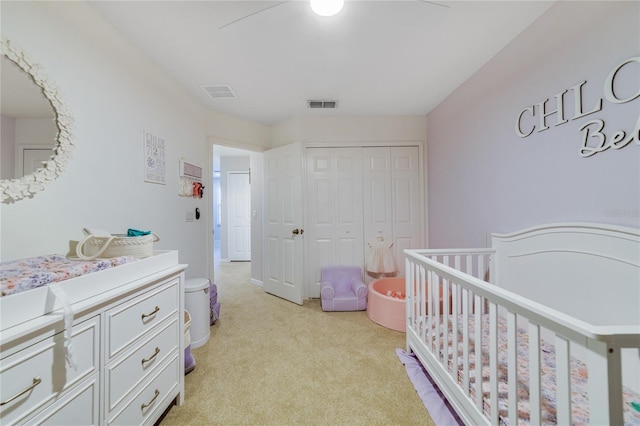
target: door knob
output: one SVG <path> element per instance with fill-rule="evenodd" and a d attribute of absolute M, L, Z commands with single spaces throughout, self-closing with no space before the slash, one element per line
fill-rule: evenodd
<path fill-rule="evenodd" d="M 292 234 L 297 235 L 300 233 L 299 229 L 294 229 L 292 232 Z"/>

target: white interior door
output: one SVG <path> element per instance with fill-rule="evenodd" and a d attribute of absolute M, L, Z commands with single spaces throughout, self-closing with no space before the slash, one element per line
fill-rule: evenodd
<path fill-rule="evenodd" d="M 301 149 L 299 144 L 292 144 L 264 152 L 265 174 L 265 221 L 264 264 L 263 283 L 265 291 L 269 293 L 301 305 L 303 301 L 303 246 L 302 211 L 303 205 L 301 175 Z"/>
<path fill-rule="evenodd" d="M 306 152 L 306 190 L 307 204 L 306 233 L 308 254 L 305 271 L 308 298 L 320 298 L 320 270 L 322 266 L 343 265 L 363 266 L 364 260 L 363 256 L 362 191 L 362 148 L 308 148 Z"/>
<path fill-rule="evenodd" d="M 251 261 L 251 220 L 250 189 L 249 174 L 245 172 L 229 172 L 227 181 L 228 191 L 227 199 L 228 205 L 227 217 L 228 257 L 230 261 Z"/>

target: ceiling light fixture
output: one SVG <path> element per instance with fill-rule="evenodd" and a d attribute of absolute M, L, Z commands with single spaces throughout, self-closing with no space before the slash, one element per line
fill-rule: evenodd
<path fill-rule="evenodd" d="M 331 16 L 335 15 L 341 11 L 344 5 L 344 0 L 310 0 L 310 5 L 312 10 L 317 14 L 321 16 Z"/>

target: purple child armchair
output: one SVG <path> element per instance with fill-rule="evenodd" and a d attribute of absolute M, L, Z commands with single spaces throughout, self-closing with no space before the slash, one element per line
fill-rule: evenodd
<path fill-rule="evenodd" d="M 362 268 L 354 266 L 330 266 L 321 268 L 321 303 L 323 311 L 355 311 L 366 310 L 367 306 L 367 298 L 368 288 L 364 283 L 362 279 Z"/>

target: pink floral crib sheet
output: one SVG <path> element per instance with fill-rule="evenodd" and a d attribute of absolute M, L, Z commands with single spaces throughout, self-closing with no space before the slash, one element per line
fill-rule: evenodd
<path fill-rule="evenodd" d="M 498 317 L 498 400 L 500 424 L 504 426 L 511 424 L 529 424 L 529 340 L 527 330 L 518 326 L 517 340 L 518 420 L 513 423 L 508 417 L 508 379 L 507 324 L 506 320 Z M 546 425 L 556 425 L 556 400 L 555 348 L 553 344 L 542 340 L 540 344 L 541 410 L 541 422 Z M 586 364 L 572 355 L 570 365 L 571 375 L 572 425 L 589 425 L 588 372 Z M 483 315 L 481 328 L 482 332 L 482 388 L 484 396 L 483 404 L 485 414 L 490 414 L 489 387 L 489 378 L 490 374 L 489 363 L 489 315 Z M 441 344 L 439 354 L 442 362 L 447 351 L 447 365 L 450 372 L 457 371 L 458 383 L 463 385 L 463 348 L 461 343 L 454 363 L 451 329 L 452 331 L 452 321 L 448 320 L 448 342 L 447 349 L 444 348 L 444 325 L 440 316 Z M 623 386 L 624 425 L 640 425 L 640 395 L 628 388 Z M 474 316 L 469 316 L 469 356 L 470 394 L 475 400 L 475 381 L 473 377 L 473 371 L 475 367 L 475 347 L 474 340 L 475 320 Z M 457 326 L 459 331 L 458 342 L 462 341 L 463 316 L 459 316 Z M 435 324 L 433 324 L 432 336 L 435 332 Z"/>
<path fill-rule="evenodd" d="M 124 256 L 107 259 L 98 259 L 91 261 L 74 260 L 59 254 L 46 255 L 4 262 L 0 263 L 0 284 L 1 296 L 6 296 L 53 283 L 58 282 L 133 262 L 137 260 L 134 256 Z"/>

